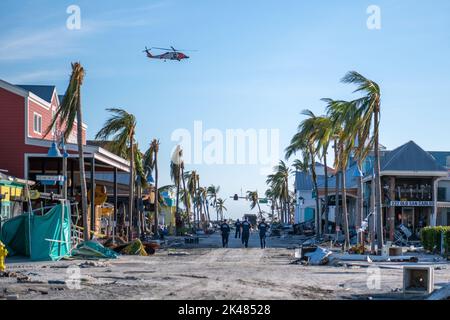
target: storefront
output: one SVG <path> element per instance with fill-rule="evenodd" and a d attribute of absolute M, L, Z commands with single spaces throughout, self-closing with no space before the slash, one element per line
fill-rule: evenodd
<path fill-rule="evenodd" d="M 437 183 L 439 180 L 448 178 L 448 170 L 444 167 L 428 152 L 424 150 L 412 141 L 391 151 L 386 151 L 381 154 L 380 165 L 380 170 L 382 193 L 383 219 L 386 238 L 392 241 L 395 233 L 401 225 L 407 227 L 412 234 L 411 239 L 419 239 L 421 229 L 427 226 L 433 226 L 437 224 Z M 367 175 L 364 183 L 368 183 L 371 190 L 372 182 L 372 175 Z M 367 173 L 373 172 L 372 170 L 373 158 L 370 158 Z"/>

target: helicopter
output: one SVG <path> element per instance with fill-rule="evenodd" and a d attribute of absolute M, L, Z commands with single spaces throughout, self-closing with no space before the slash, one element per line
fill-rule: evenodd
<path fill-rule="evenodd" d="M 179 61 L 191 58 L 179 50 L 177 50 L 171 46 L 170 49 L 163 48 L 153 47 L 150 49 L 147 48 L 147 46 L 143 52 L 146 53 L 148 58 L 151 59 L 157 59 L 166 61 L 169 60 L 175 60 Z M 165 50 L 166 52 L 162 54 L 157 55 L 153 55 L 151 52 L 152 49 L 161 50 Z M 195 51 L 193 50 L 188 50 L 191 51 Z"/>

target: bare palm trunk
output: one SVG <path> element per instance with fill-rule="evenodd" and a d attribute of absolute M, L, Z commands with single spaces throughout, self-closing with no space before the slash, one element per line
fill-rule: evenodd
<path fill-rule="evenodd" d="M 159 197 L 158 182 L 159 178 L 158 161 L 158 150 L 155 150 L 154 157 L 155 180 L 155 214 L 154 218 L 155 230 L 155 234 L 156 238 L 159 238 Z"/>
<path fill-rule="evenodd" d="M 286 202 L 286 213 L 287 223 L 290 223 L 290 207 L 289 190 L 289 180 L 287 176 L 285 179 L 285 190 L 286 198 L 285 196 Z"/>
<path fill-rule="evenodd" d="M 316 195 L 315 199 L 316 203 L 316 236 L 318 240 L 321 236 L 321 213 L 320 206 L 319 195 L 316 170 L 315 161 L 314 157 L 312 156 L 311 166 L 311 170 L 315 191 Z M 310 150 L 310 154 L 313 155 L 312 150 Z"/>
<path fill-rule="evenodd" d="M 133 237 L 133 232 L 134 230 L 133 225 L 133 221 L 134 199 L 134 186 L 135 182 L 134 165 L 134 133 L 131 133 L 130 140 L 130 150 L 131 154 L 130 155 L 130 171 L 129 192 L 128 212 L 129 216 L 129 230 L 128 235 L 129 241 L 131 241 Z"/>
<path fill-rule="evenodd" d="M 263 217 L 263 213 L 262 213 L 260 205 L 258 199 L 257 202 L 256 201 L 258 207 L 259 215 L 259 219 L 262 219 Z"/>
<path fill-rule="evenodd" d="M 194 193 L 192 201 L 193 203 L 193 214 L 194 226 L 195 224 L 198 228 L 197 208 L 196 197 L 195 193 Z"/>
<path fill-rule="evenodd" d="M 182 163 L 181 166 L 181 176 L 183 185 L 184 195 L 184 199 L 188 222 L 189 227 L 191 227 L 190 208 L 188 192 L 187 192 L 184 174 L 184 163 Z"/>
<path fill-rule="evenodd" d="M 347 203 L 346 182 L 346 171 L 344 168 L 342 171 L 342 201 L 343 221 L 345 236 L 345 240 L 344 249 L 348 249 L 350 245 L 349 224 L 348 212 L 347 207 Z"/>
<path fill-rule="evenodd" d="M 179 167 L 177 164 L 177 168 L 178 172 L 176 174 L 176 188 L 177 186 L 176 193 L 176 216 L 175 214 L 176 220 L 176 235 L 181 235 L 181 225 L 182 225 L 181 221 L 181 217 L 179 209 L 179 205 L 180 185 L 180 179 L 179 175 L 180 171 Z"/>
<path fill-rule="evenodd" d="M 82 112 L 80 103 L 78 103 L 77 108 L 77 139 L 79 160 L 80 182 L 81 189 L 82 215 L 84 229 L 83 230 L 83 235 L 84 241 L 90 240 L 90 236 L 88 218 L 88 212 L 87 193 L 86 178 L 84 158 L 84 149 L 82 131 Z M 81 100 L 81 96 L 80 98 L 79 102 Z M 91 178 L 94 179 L 94 177 Z"/>
<path fill-rule="evenodd" d="M 379 110 L 375 110 L 374 117 L 375 127 L 374 140 L 375 158 L 374 156 L 375 174 L 375 200 L 377 228 L 377 238 L 378 252 L 382 249 L 384 243 L 383 226 L 382 204 L 381 195 L 381 187 L 380 166 L 379 143 L 379 132 L 378 128 L 379 116 Z"/>
<path fill-rule="evenodd" d="M 336 170 L 336 177 L 335 175 L 336 180 L 335 185 L 336 183 L 335 190 L 335 205 L 336 203 L 335 210 L 335 218 L 336 236 L 338 237 L 339 234 L 338 229 L 340 230 L 342 220 L 341 216 L 340 195 L 340 171 L 337 165 Z M 334 143 L 335 155 L 335 159 L 339 159 L 339 154 L 337 140 L 335 140 Z"/>
<path fill-rule="evenodd" d="M 364 202 L 363 179 L 360 175 L 358 178 L 357 203 L 356 225 L 356 227 L 357 231 L 362 225 L 363 216 L 364 210 Z M 361 232 L 358 237 L 358 243 L 360 244 L 364 244 L 363 233 Z M 361 173 L 362 172 L 362 168 L 358 163 L 358 171 L 359 169 Z"/>
<path fill-rule="evenodd" d="M 329 148 L 325 148 L 324 153 L 324 164 L 325 182 L 325 186 L 324 184 L 325 190 L 325 206 L 324 210 L 325 214 L 325 219 L 324 232 L 328 234 L 329 220 L 329 196 L 328 179 L 328 175 L 327 156 L 327 149 Z"/>

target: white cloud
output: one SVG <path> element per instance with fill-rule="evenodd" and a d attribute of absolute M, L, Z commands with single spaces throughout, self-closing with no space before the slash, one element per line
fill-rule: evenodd
<path fill-rule="evenodd" d="M 58 70 L 37 70 L 24 73 L 14 74 L 16 75 L 5 76 L 5 78 L 9 82 L 17 84 L 24 84 L 33 82 L 37 82 L 44 81 L 50 83 L 52 83 L 58 80 L 64 80 L 70 76 L 70 70 L 56 69 Z"/>
<path fill-rule="evenodd" d="M 67 29 L 64 22 L 61 26 L 49 28 L 42 30 L 25 30 L 21 29 L 9 30 L 3 33 L 9 36 L 0 37 L 0 62 L 7 61 L 28 60 L 38 58 L 49 58 L 61 56 L 81 50 L 77 45 L 79 40 L 97 33 L 107 32 L 109 30 L 119 28 L 129 28 L 140 27 L 150 25 L 157 22 L 149 14 L 155 10 L 165 6 L 169 3 L 164 1 L 142 7 L 118 9 L 102 13 L 94 18 L 83 16 L 83 8 L 81 8 L 81 29 L 72 31 Z M 53 15 L 51 21 L 55 20 Z M 67 14 L 63 11 L 62 15 Z"/>

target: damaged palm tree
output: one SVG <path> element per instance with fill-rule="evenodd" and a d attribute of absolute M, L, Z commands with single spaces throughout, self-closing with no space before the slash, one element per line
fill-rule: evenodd
<path fill-rule="evenodd" d="M 81 195 L 81 207 L 84 230 L 83 235 L 85 241 L 90 240 L 87 209 L 88 211 L 87 194 L 86 177 L 84 159 L 83 126 L 82 127 L 83 122 L 81 102 L 81 89 L 84 79 L 85 73 L 84 69 L 79 62 L 72 63 L 72 72 L 67 90 L 62 101 L 45 133 L 46 137 L 57 124 L 59 128 L 64 129 L 64 137 L 67 141 L 76 121 L 77 125 L 77 144 L 78 148 Z"/>
<path fill-rule="evenodd" d="M 128 209 L 129 227 L 129 239 L 131 242 L 133 233 L 134 203 L 135 169 L 136 145 L 135 138 L 136 118 L 131 114 L 122 109 L 112 108 L 106 110 L 112 113 L 112 115 L 106 122 L 103 128 L 96 134 L 96 139 L 101 139 L 106 140 L 110 137 L 112 141 L 110 144 L 111 151 L 129 160 L 130 162 L 129 195 Z"/>
<path fill-rule="evenodd" d="M 170 172 L 171 178 L 174 183 L 176 187 L 176 215 L 175 213 L 176 221 L 176 234 L 181 235 L 183 224 L 179 207 L 180 194 L 181 176 L 182 152 L 181 146 L 178 145 L 175 149 L 172 155 L 171 159 L 170 168 Z"/>

